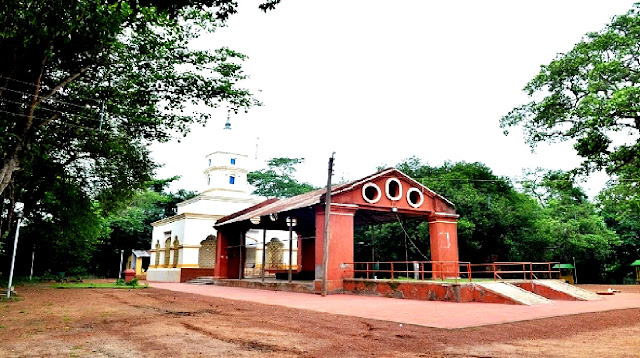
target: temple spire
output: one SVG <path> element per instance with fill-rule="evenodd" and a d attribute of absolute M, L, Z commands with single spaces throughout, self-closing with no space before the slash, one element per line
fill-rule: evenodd
<path fill-rule="evenodd" d="M 230 109 L 228 109 L 227 117 L 227 121 L 226 121 L 224 129 L 226 130 L 230 130 L 231 129 L 230 116 Z"/>

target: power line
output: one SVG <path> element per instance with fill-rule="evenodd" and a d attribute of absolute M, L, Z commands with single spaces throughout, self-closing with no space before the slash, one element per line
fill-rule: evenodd
<path fill-rule="evenodd" d="M 38 106 L 38 109 L 44 110 L 55 113 L 56 114 L 63 114 L 67 116 L 74 116 L 86 119 L 92 121 L 98 121 L 98 119 L 86 116 L 81 114 L 52 109 L 42 106 Z M 18 102 L 1 98 L 0 97 L 0 101 L 12 103 L 22 105 L 23 103 Z M 3 112 L 19 116 L 29 117 L 30 116 L 26 115 L 16 112 L 13 112 L 3 111 Z M 43 119 L 40 117 L 32 116 L 34 118 Z"/>
<path fill-rule="evenodd" d="M 68 102 L 53 98 L 49 97 L 51 98 L 44 99 L 44 101 L 52 101 L 61 103 L 79 108 L 85 109 L 88 107 Z M 30 93 L 29 93 L 12 89 L 6 88 L 4 90 L 32 97 L 35 95 Z"/>
<path fill-rule="evenodd" d="M 58 119 L 52 119 L 51 121 L 64 126 L 77 128 L 82 129 L 96 133 L 103 133 L 110 136 L 120 137 L 122 138 L 131 139 L 132 137 L 128 135 L 123 134 L 116 132 L 100 130 L 97 128 L 88 127 L 72 123 L 62 121 Z M 29 115 L 27 115 L 20 113 L 11 112 L 0 109 L 0 112 L 23 117 L 29 117 Z M 33 118 L 39 119 L 45 121 L 43 120 L 48 120 L 41 117 L 35 116 L 31 116 Z"/>
<path fill-rule="evenodd" d="M 25 84 L 29 85 L 33 87 L 37 87 L 37 85 L 33 83 L 20 80 L 18 80 L 14 78 L 4 76 L 0 76 L 0 78 L 6 79 L 9 80 L 16 82 Z"/>

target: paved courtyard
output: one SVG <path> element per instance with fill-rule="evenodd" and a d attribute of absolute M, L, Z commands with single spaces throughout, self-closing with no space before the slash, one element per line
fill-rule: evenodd
<path fill-rule="evenodd" d="M 593 301 L 563 301 L 555 300 L 550 304 L 530 306 L 483 303 L 462 303 L 414 300 L 340 294 L 323 297 L 319 295 L 299 293 L 207 285 L 195 285 L 184 283 L 170 283 L 150 282 L 151 287 L 194 294 L 273 305 L 351 316 L 429 327 L 453 329 L 498 324 L 558 316 L 632 308 L 640 308 L 640 293 L 621 292 L 611 296 L 602 296 L 603 300 Z"/>

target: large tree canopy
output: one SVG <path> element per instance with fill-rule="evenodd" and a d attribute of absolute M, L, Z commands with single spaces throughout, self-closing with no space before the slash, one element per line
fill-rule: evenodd
<path fill-rule="evenodd" d="M 536 222 L 540 213 L 540 208 L 533 199 L 515 190 L 508 178 L 498 176 L 482 163 L 446 163 L 439 167 L 431 167 L 414 156 L 397 165 L 397 168 L 453 202 L 460 217 L 458 221 L 458 236 L 461 261 L 484 262 L 518 260 L 539 248 L 532 242 L 524 248 L 514 249 L 514 245 L 521 243 L 534 236 L 537 229 Z M 422 239 L 428 241 L 428 236 Z"/>
<path fill-rule="evenodd" d="M 295 166 L 300 163 L 304 162 L 304 158 L 272 158 L 267 162 L 268 168 L 250 172 L 247 177 L 249 184 L 255 187 L 254 194 L 270 198 L 279 198 L 290 197 L 308 192 L 315 189 L 310 183 L 299 183 L 294 177 L 296 170 Z"/>
<path fill-rule="evenodd" d="M 548 65 L 542 66 L 540 73 L 526 85 L 524 90 L 534 99 L 530 102 L 515 108 L 500 121 L 503 127 L 522 125 L 528 142 L 533 146 L 542 141 L 575 140 L 574 148 L 584 160 L 578 171 L 585 173 L 596 170 L 605 169 L 609 174 L 626 176 L 638 181 L 640 169 L 640 5 L 636 4 L 627 14 L 615 17 L 609 25 L 599 32 L 588 33 L 571 51 L 560 55 Z"/>
<path fill-rule="evenodd" d="M 626 282 L 634 282 L 630 265 L 634 261 L 640 258 L 640 194 L 636 185 L 628 182 L 616 182 L 612 181 L 608 185 L 598 196 L 597 201 L 600 207 L 600 212 L 608 227 L 615 231 L 620 239 L 620 244 L 613 248 L 613 256 L 608 262 L 612 277 L 618 282 L 624 282 L 626 277 Z"/>
<path fill-rule="evenodd" d="M 239 64 L 246 56 L 226 48 L 209 51 L 199 51 L 189 48 L 189 40 L 223 25 L 228 16 L 236 11 L 237 2 L 229 0 L 87 0 L 33 1 L 1 0 L 0 5 L 0 195 L 13 180 L 28 158 L 36 157 L 57 163 L 71 181 L 94 196 L 115 194 L 137 187 L 149 179 L 154 166 L 148 155 L 147 145 L 152 141 L 167 141 L 173 132 L 186 133 L 190 123 L 206 121 L 208 115 L 205 111 L 197 112 L 197 104 L 212 108 L 222 101 L 237 109 L 246 108 L 257 103 L 248 91 L 237 85 L 245 77 Z M 273 7 L 278 1 L 271 0 L 259 5 L 265 10 Z M 186 113 L 185 105 L 194 105 Z"/>

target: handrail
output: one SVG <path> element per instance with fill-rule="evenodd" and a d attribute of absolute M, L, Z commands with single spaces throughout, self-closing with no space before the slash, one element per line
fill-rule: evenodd
<path fill-rule="evenodd" d="M 452 280 L 456 283 L 460 280 L 471 281 L 476 279 L 489 278 L 485 275 L 491 275 L 493 280 L 501 280 L 520 277 L 520 279 L 531 280 L 541 278 L 559 278 L 560 270 L 551 267 L 558 262 L 498 262 L 477 264 L 463 261 L 378 261 L 376 262 L 353 262 L 344 264 L 345 277 L 356 277 L 369 279 L 414 280 L 422 281 L 429 280 Z"/>

